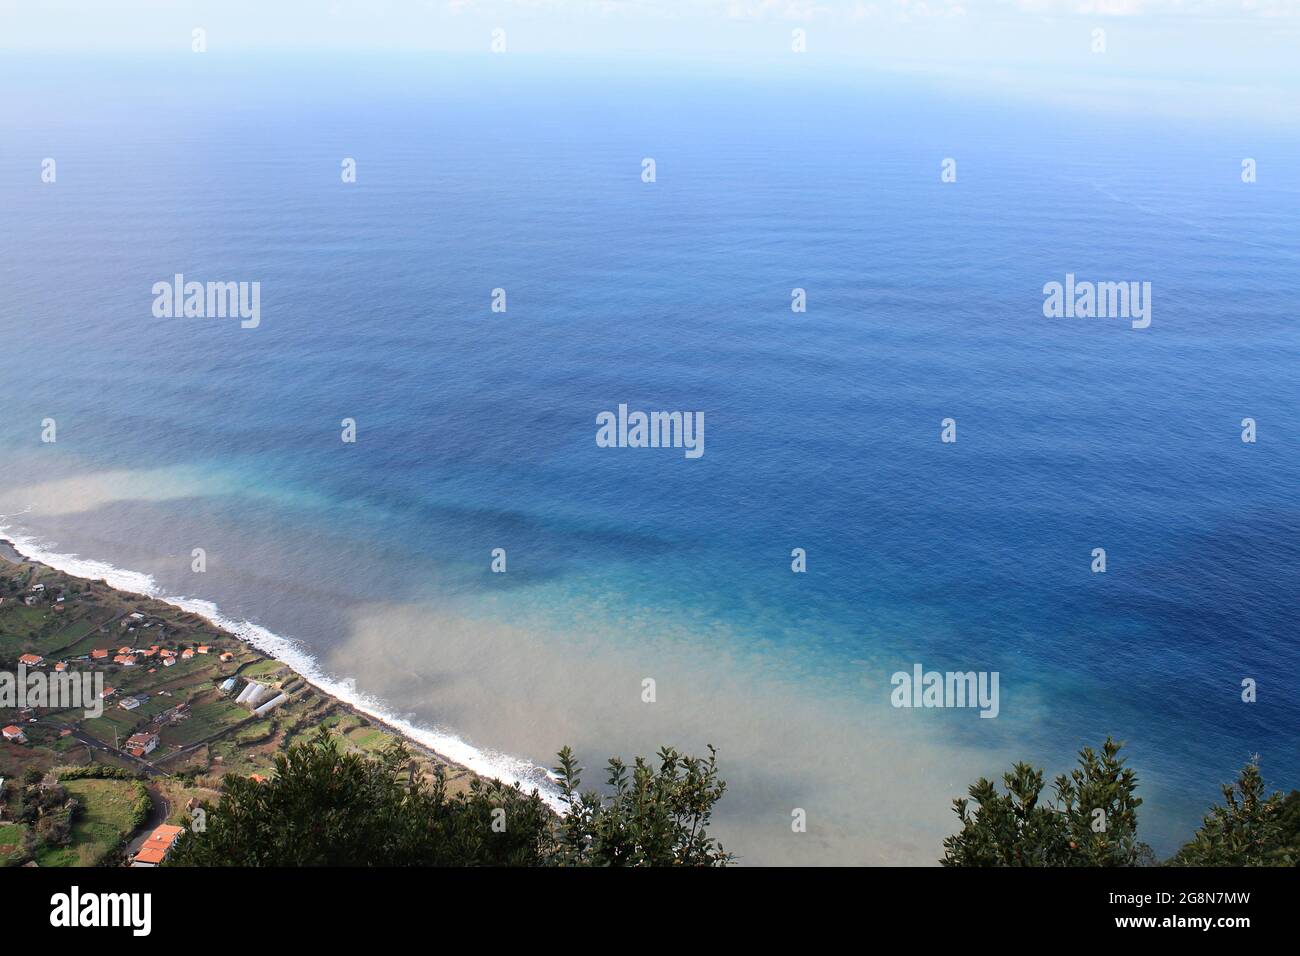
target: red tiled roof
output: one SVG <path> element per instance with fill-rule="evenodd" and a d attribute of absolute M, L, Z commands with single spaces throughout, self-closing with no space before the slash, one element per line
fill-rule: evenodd
<path fill-rule="evenodd" d="M 152 832 L 133 859 L 138 862 L 157 864 L 162 863 L 168 852 L 183 832 L 183 828 L 164 824 L 159 826 Z"/>

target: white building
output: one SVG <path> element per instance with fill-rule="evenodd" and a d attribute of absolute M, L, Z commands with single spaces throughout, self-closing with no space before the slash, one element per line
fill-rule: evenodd
<path fill-rule="evenodd" d="M 258 707 L 254 712 L 254 716 L 260 716 L 273 710 L 287 700 L 287 695 L 282 693 L 274 698 Z"/>
<path fill-rule="evenodd" d="M 159 744 L 158 734 L 148 733 L 137 733 L 128 738 L 124 749 L 135 756 L 140 757 L 152 752 Z"/>

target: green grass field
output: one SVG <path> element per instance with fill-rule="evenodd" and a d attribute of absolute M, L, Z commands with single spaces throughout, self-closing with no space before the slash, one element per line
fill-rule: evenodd
<path fill-rule="evenodd" d="M 106 744 L 114 745 L 115 741 L 119 744 L 124 744 L 127 738 L 133 733 L 136 726 L 143 722 L 137 715 L 138 711 L 125 711 L 114 705 L 105 708 L 103 716 L 96 718 L 88 718 L 81 721 L 80 727 L 88 735 Z"/>
<path fill-rule="evenodd" d="M 240 676 L 247 679 L 265 678 L 287 670 L 286 666 L 280 662 L 272 659 L 264 659 L 248 666 L 240 672 Z"/>
<path fill-rule="evenodd" d="M 260 742 L 268 738 L 274 729 L 276 723 L 270 719 L 262 719 L 243 727 L 232 735 L 232 739 L 239 744 L 244 744 Z"/>
<path fill-rule="evenodd" d="M 7 599 L 4 607 L 0 609 L 0 654 L 15 658 L 33 644 L 47 622 L 47 610 L 44 606 L 28 607 Z"/>
<path fill-rule="evenodd" d="M 115 615 L 110 609 L 94 609 L 86 616 L 65 627 L 44 643 L 49 647 L 65 647 L 58 655 L 65 658 L 89 655 L 92 650 L 98 647 L 107 648 L 116 640 L 117 635 L 110 633 L 99 633 L 99 627 L 111 620 Z M 114 649 L 122 644 L 113 644 Z"/>
<path fill-rule="evenodd" d="M 373 751 L 382 749 L 390 743 L 393 738 L 381 729 L 373 727 L 360 727 L 350 731 L 345 735 L 347 740 L 354 746 L 365 751 Z"/>
<path fill-rule="evenodd" d="M 222 699 L 196 704 L 192 709 L 189 717 L 175 724 L 164 728 L 160 735 L 160 742 L 169 745 L 184 746 L 206 738 L 248 717 L 249 713 L 246 709 L 226 699 Z"/>
<path fill-rule="evenodd" d="M 39 866 L 94 866 L 126 836 L 133 832 L 132 808 L 143 792 L 143 785 L 136 781 L 84 779 L 68 781 L 64 785 L 70 796 L 76 797 L 82 803 L 82 810 L 73 826 L 73 843 L 69 847 L 43 848 L 36 853 Z"/>
<path fill-rule="evenodd" d="M 0 865 L 7 864 L 11 855 L 21 846 L 22 837 L 26 827 L 21 824 L 6 824 L 0 824 Z"/>

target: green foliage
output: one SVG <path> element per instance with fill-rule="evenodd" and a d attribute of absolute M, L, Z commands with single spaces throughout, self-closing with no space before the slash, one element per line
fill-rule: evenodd
<path fill-rule="evenodd" d="M 1296 839 L 1300 828 L 1300 794 L 1294 791 L 1285 798 L 1279 791 L 1268 796 L 1256 759 L 1243 766 L 1236 783 L 1223 785 L 1224 804 L 1212 807 L 1192 841 L 1181 848 L 1172 861 L 1174 865 L 1203 866 L 1291 866 L 1300 862 L 1300 842 Z"/>
<path fill-rule="evenodd" d="M 1289 855 L 1293 864 L 1300 865 L 1300 791 L 1292 790 L 1283 799 L 1279 807 L 1278 817 L 1282 835 L 1282 844 L 1275 857 L 1279 859 Z"/>
<path fill-rule="evenodd" d="M 72 826 L 75 814 L 80 808 L 76 801 L 72 801 L 69 806 L 50 809 L 42 813 L 36 822 L 35 828 L 38 837 L 47 847 L 66 847 L 72 842 Z"/>
<path fill-rule="evenodd" d="M 1107 737 L 1099 756 L 1091 747 L 1084 747 L 1079 754 L 1079 767 L 1056 779 L 1055 787 L 1067 825 L 1069 852 L 1068 865 L 1099 866 L 1135 866 L 1139 847 L 1136 839 L 1137 823 L 1136 809 L 1143 801 L 1134 795 L 1137 788 L 1137 776 L 1118 755 L 1122 745 Z"/>
<path fill-rule="evenodd" d="M 275 774 L 265 784 L 228 774 L 217 806 L 206 805 L 205 830 L 186 834 L 172 854 L 169 866 L 534 866 L 558 863 L 579 865 L 723 862 L 720 849 L 703 833 L 712 805 L 723 791 L 712 757 L 706 762 L 663 751 L 659 773 L 651 773 L 639 759 L 630 781 L 620 763 L 611 760 L 611 781 L 616 793 L 608 802 L 593 795 L 576 796 L 577 773 L 567 749 L 560 758 L 569 765 L 573 811 L 560 822 L 537 794 L 495 781 L 474 780 L 468 793 L 448 797 L 441 769 L 428 778 L 416 773 L 407 748 L 399 741 L 377 755 L 340 752 L 337 739 L 322 727 L 310 741 L 294 745 L 276 758 Z"/>
<path fill-rule="evenodd" d="M 410 755 L 400 741 L 375 758 L 356 753 L 340 753 L 336 739 L 322 728 L 311 741 L 296 745 L 276 757 L 276 774 L 265 783 L 231 775 L 224 778 L 222 799 L 216 807 L 206 806 L 206 830 L 185 836 L 173 855 L 172 864 L 205 866 L 462 865 L 524 864 L 535 861 L 540 853 L 541 821 L 546 811 L 539 798 L 526 796 L 517 788 L 480 786 L 468 795 L 448 798 L 441 773 L 428 782 L 409 771 Z M 493 809 L 505 810 L 505 832 L 493 832 L 490 823 Z"/>
<path fill-rule="evenodd" d="M 128 824 L 129 828 L 133 830 L 143 825 L 147 820 L 153 809 L 152 800 L 147 790 L 143 784 L 137 782 L 129 813 Z"/>
<path fill-rule="evenodd" d="M 659 768 L 655 771 L 644 758 L 637 757 L 631 770 L 618 758 L 611 758 L 607 764 L 609 795 L 580 790 L 580 770 L 569 747 L 560 750 L 557 774 L 567 810 L 560 823 L 555 863 L 570 866 L 722 866 L 732 859 L 706 831 L 713 807 L 725 792 L 725 783 L 718 778 L 715 750 L 711 747 L 708 759 L 685 756 L 668 747 L 658 751 Z"/>
<path fill-rule="evenodd" d="M 1133 866 L 1149 858 L 1148 850 L 1136 840 L 1137 778 L 1118 755 L 1122 745 L 1107 737 L 1100 754 L 1086 746 L 1079 752 L 1079 766 L 1068 775 L 1058 776 L 1054 782 L 1055 798 L 1049 803 L 1043 802 L 1044 773 L 1021 761 L 1002 777 L 1006 793 L 999 793 L 993 783 L 983 777 L 969 788 L 969 799 L 954 800 L 954 809 L 962 823 L 962 831 L 944 840 L 943 866 Z"/>
<path fill-rule="evenodd" d="M 116 779 L 129 780 L 144 779 L 145 773 L 102 764 L 90 764 L 92 765 L 56 768 L 56 773 L 60 781 L 68 781 L 82 779 Z"/>

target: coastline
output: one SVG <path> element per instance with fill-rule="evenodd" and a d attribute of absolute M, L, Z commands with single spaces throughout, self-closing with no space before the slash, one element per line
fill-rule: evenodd
<path fill-rule="evenodd" d="M 476 707 L 489 713 L 483 726 L 470 722 L 482 739 L 523 741 L 516 753 L 554 753 L 554 741 L 569 742 L 589 766 L 599 766 L 592 754 L 652 753 L 667 740 L 688 753 L 715 743 L 726 758 L 726 777 L 734 797 L 715 823 L 726 846 L 745 848 L 745 862 L 929 864 L 948 827 L 949 804 L 939 801 L 917 823 L 911 818 L 918 794 L 949 791 L 979 771 L 970 755 L 940 742 L 934 749 L 916 721 L 885 723 L 894 712 L 859 706 L 862 696 L 822 696 L 811 703 L 779 674 L 746 668 L 734 658 L 717 658 L 717 649 L 667 641 L 632 662 L 615 648 L 585 645 L 585 655 L 556 655 L 554 646 L 509 622 L 499 624 L 489 615 L 459 618 L 438 604 L 386 602 L 355 589 L 341 602 L 311 588 L 315 611 L 300 597 L 276 621 L 316 621 L 306 647 L 248 622 L 230 621 L 214 603 L 161 594 L 185 594 L 191 575 L 151 578 L 150 551 L 163 546 L 172 559 L 187 552 L 169 538 L 140 537 L 157 531 L 148 521 L 109 528 L 148 544 L 118 552 L 112 534 L 79 532 L 77 520 L 56 524 L 51 533 L 19 526 L 0 529 L 25 558 L 130 593 L 140 593 L 197 616 L 238 643 L 283 662 L 319 691 L 455 766 L 539 793 L 554 811 L 562 808 L 558 795 L 535 777 L 506 776 L 488 755 L 439 746 L 448 736 L 390 716 L 410 700 L 437 700 L 422 713 L 447 711 L 477 722 Z M 836 833 L 805 837 L 784 823 L 790 808 L 810 805 L 834 825 Z M 461 685 L 440 679 L 440 670 L 466 663 L 465 648 L 493 664 L 490 679 L 473 675 Z M 665 707 L 647 708 L 641 696 L 640 675 L 653 673 L 672 693 Z M 211 592 L 227 607 L 249 616 L 265 604 L 250 604 L 242 590 L 228 586 Z M 383 697 L 369 701 L 322 669 L 325 661 Z M 336 644 L 320 639 L 341 613 L 351 640 L 338 655 Z M 99 564 L 75 554 L 55 554 L 66 548 L 116 555 L 120 565 Z M 521 716 L 533 718 L 516 737 L 490 735 Z M 442 656 L 442 665 L 403 667 L 409 655 Z M 557 657 L 563 664 L 562 680 L 534 680 Z M 813 738 L 838 757 L 829 767 L 805 743 Z M 229 540 L 216 552 L 230 554 L 239 541 Z M 877 767 L 893 768 L 888 780 L 870 770 Z M 619 681 L 635 676 L 634 695 Z M 321 664 L 303 652 L 320 647 Z M 713 675 L 722 671 L 730 683 L 719 685 Z M 719 713 L 719 700 L 728 701 L 726 717 Z M 122 567 L 149 568 L 149 575 Z"/>
<path fill-rule="evenodd" d="M 237 621 L 223 615 L 217 605 L 204 599 L 162 594 L 149 575 L 72 554 L 65 555 L 43 549 L 34 539 L 15 534 L 9 526 L 0 524 L 0 557 L 14 563 L 35 565 L 88 581 L 98 581 L 122 595 L 133 595 L 160 602 L 200 618 L 217 631 L 290 669 L 293 674 L 340 710 L 364 720 L 403 740 L 413 753 L 431 761 L 482 779 L 496 779 L 508 785 L 518 784 L 526 793 L 536 789 L 546 804 L 558 812 L 562 807 L 551 771 L 510 755 L 476 748 L 449 732 L 420 726 L 394 715 L 384 701 L 357 691 L 354 686 L 325 672 L 318 661 L 296 640 L 277 634 L 250 621 Z"/>

